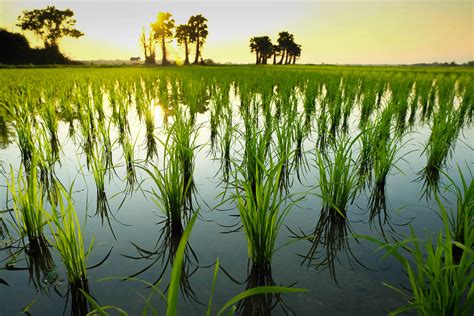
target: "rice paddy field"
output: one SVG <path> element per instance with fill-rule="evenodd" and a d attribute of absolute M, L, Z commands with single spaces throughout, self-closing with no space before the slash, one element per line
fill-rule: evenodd
<path fill-rule="evenodd" d="M 84 315 L 95 309 L 98 314 L 165 314 L 193 315 L 227 313 L 243 315 L 384 315 L 392 311 L 423 315 L 472 315 L 474 304 L 473 276 L 474 148 L 474 72 L 467 68 L 362 67 L 300 66 L 277 67 L 221 66 L 213 67 L 0 69 L 0 315 L 16 315 L 23 311 L 36 315 Z"/>

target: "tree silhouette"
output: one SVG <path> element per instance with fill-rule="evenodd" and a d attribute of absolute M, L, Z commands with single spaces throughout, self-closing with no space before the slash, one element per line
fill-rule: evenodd
<path fill-rule="evenodd" d="M 175 22 L 173 18 L 171 13 L 167 12 L 159 12 L 157 17 L 157 21 L 151 24 L 151 28 L 153 29 L 154 35 L 155 40 L 161 42 L 162 56 L 162 65 L 168 64 L 167 56 L 166 51 L 166 44 L 167 40 L 173 36 L 173 30 L 175 26 Z"/>
<path fill-rule="evenodd" d="M 256 54 L 256 64 L 259 64 L 260 62 L 260 52 L 258 44 L 258 38 L 256 37 L 252 37 L 250 40 L 250 48 L 251 52 L 255 52 Z"/>
<path fill-rule="evenodd" d="M 285 64 L 288 63 L 288 58 L 287 49 L 289 46 L 292 41 L 293 43 L 293 35 L 286 31 L 284 31 L 279 33 L 279 37 L 277 41 L 280 49 L 281 54 L 281 58 L 278 64 L 282 64 L 284 59 L 285 59 Z"/>
<path fill-rule="evenodd" d="M 154 64 L 156 63 L 155 58 L 154 34 L 152 30 L 150 31 L 149 36 L 147 36 L 144 28 L 143 28 L 141 37 L 140 38 L 140 42 L 143 48 L 144 52 L 145 60 L 145 64 Z"/>
<path fill-rule="evenodd" d="M 250 46 L 251 52 L 255 52 L 256 54 L 256 64 L 267 64 L 267 60 L 273 55 L 273 45 L 271 42 L 270 38 L 267 36 L 261 36 L 259 37 L 254 37 L 250 39 Z"/>
<path fill-rule="evenodd" d="M 176 32 L 175 37 L 176 37 L 178 44 L 184 45 L 185 51 L 185 59 L 184 64 L 187 65 L 189 64 L 189 48 L 188 46 L 190 42 L 191 30 L 190 26 L 187 24 L 177 25 Z"/>
<path fill-rule="evenodd" d="M 199 15 L 191 16 L 188 21 L 188 25 L 190 28 L 190 43 L 196 43 L 196 51 L 195 58 L 193 64 L 198 64 L 199 60 L 199 57 L 201 57 L 201 49 L 204 42 L 207 37 L 208 33 L 207 18 L 206 18 L 200 14 Z"/>
<path fill-rule="evenodd" d="M 276 60 L 277 57 L 280 53 L 280 46 L 278 45 L 273 45 L 273 64 L 275 65 L 277 63 Z"/>
<path fill-rule="evenodd" d="M 23 11 L 23 15 L 18 17 L 19 23 L 16 25 L 23 30 L 30 30 L 40 37 L 44 43 L 45 48 L 51 48 L 49 47 L 58 48 L 58 42 L 61 38 L 66 36 L 78 38 L 85 34 L 74 28 L 76 21 L 73 17 L 74 13 L 71 9 L 61 10 L 57 9 L 53 6 L 48 6 L 44 9 L 37 9 L 29 11 Z"/>
<path fill-rule="evenodd" d="M 301 54 L 301 45 L 297 44 L 294 42 L 290 42 L 287 48 L 287 56 L 289 56 L 288 63 L 295 64 L 296 60 L 296 58 L 299 58 Z"/>
<path fill-rule="evenodd" d="M 296 64 L 296 59 L 300 57 L 301 53 L 301 45 L 294 42 L 294 36 L 288 32 L 284 31 L 279 33 L 278 44 L 273 45 L 269 37 L 268 36 L 252 37 L 250 40 L 250 48 L 251 52 L 255 52 L 256 56 L 256 64 L 267 64 L 267 60 L 273 56 L 273 64 L 277 64 L 277 56 L 281 54 L 281 58 L 278 64 L 282 64 L 284 60 L 286 64 Z"/>

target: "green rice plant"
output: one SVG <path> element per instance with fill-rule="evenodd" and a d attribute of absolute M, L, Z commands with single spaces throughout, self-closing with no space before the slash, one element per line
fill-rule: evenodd
<path fill-rule="evenodd" d="M 222 173 L 223 181 L 228 182 L 231 169 L 231 149 L 234 137 L 235 128 L 232 122 L 232 111 L 230 107 L 226 111 L 222 120 L 218 134 L 220 155 L 220 163 L 221 161 L 220 169 Z"/>
<path fill-rule="evenodd" d="M 93 238 L 87 250 L 84 247 L 83 233 L 69 192 L 67 192 L 61 186 L 61 193 L 57 207 L 52 208 L 49 225 L 53 233 L 53 243 L 54 247 L 58 252 L 66 269 L 69 283 L 75 286 L 83 287 L 81 285 L 87 282 L 87 273 L 86 268 L 87 260 L 95 240 Z"/>
<path fill-rule="evenodd" d="M 154 133 L 155 129 L 155 119 L 153 109 L 148 106 L 144 106 L 143 108 L 145 125 L 146 127 L 146 136 L 147 160 L 153 158 L 153 156 L 157 156 L 158 152 L 156 138 Z"/>
<path fill-rule="evenodd" d="M 452 248 L 454 261 L 458 264 L 463 252 L 463 248 L 457 245 L 456 242 L 460 244 L 467 245 L 468 241 L 472 234 L 474 217 L 474 178 L 472 173 L 468 166 L 468 177 L 464 176 L 459 165 L 457 167 L 460 178 L 460 185 L 456 185 L 454 179 L 444 172 L 443 173 L 449 181 L 449 185 L 446 190 L 453 192 L 456 196 L 456 206 L 454 209 L 450 209 L 447 215 L 451 235 L 451 239 L 455 242 Z"/>
<path fill-rule="evenodd" d="M 439 112 L 435 115 L 429 139 L 422 153 L 427 155 L 427 162 L 425 168 L 420 172 L 420 176 L 424 181 L 425 192 L 428 193 L 432 190 L 436 191 L 438 187 L 439 175 L 440 170 L 444 167 L 448 157 L 452 151 L 459 132 L 459 126 L 457 123 L 457 116 L 453 109 L 448 111 Z"/>
<path fill-rule="evenodd" d="M 265 162 L 260 160 L 256 161 L 258 167 L 253 179 L 253 183 L 246 180 L 249 176 L 244 173 L 248 171 L 241 167 L 238 171 L 242 176 L 240 179 L 236 178 L 234 198 L 236 202 L 242 224 L 247 240 L 249 256 L 254 264 L 263 265 L 270 264 L 275 250 L 275 243 L 277 235 L 284 221 L 284 219 L 291 209 L 292 203 L 288 203 L 282 193 L 279 186 L 283 165 L 283 161 L 279 159 L 277 163 L 271 159 L 268 166 L 264 166 Z"/>
<path fill-rule="evenodd" d="M 136 181 L 135 161 L 134 156 L 135 149 L 134 151 L 134 143 L 130 140 L 129 136 L 125 134 L 120 140 L 122 147 L 123 153 L 123 157 L 125 161 L 126 174 L 127 184 L 127 191 L 132 192 L 135 185 Z"/>
<path fill-rule="evenodd" d="M 369 221 L 371 224 L 376 217 L 382 234 L 384 231 L 383 224 L 388 223 L 388 218 L 386 194 L 386 183 L 387 177 L 391 170 L 394 168 L 401 172 L 402 172 L 396 165 L 404 156 L 396 158 L 400 148 L 404 146 L 400 143 L 401 139 L 397 134 L 387 141 L 378 140 L 375 145 L 373 159 L 373 169 L 374 183 L 368 204 L 370 212 L 369 217 Z M 383 214 L 383 222 L 381 216 Z"/>
<path fill-rule="evenodd" d="M 20 150 L 21 156 L 21 160 L 26 172 L 29 171 L 32 158 L 34 150 L 34 139 L 33 134 L 35 125 L 33 120 L 29 111 L 24 104 L 20 104 L 13 109 L 15 110 L 8 109 L 11 113 L 15 121 L 14 126 L 17 138 L 17 143 Z"/>
<path fill-rule="evenodd" d="M 161 169 L 154 164 L 150 163 L 148 167 L 140 166 L 140 168 L 148 174 L 156 187 L 149 191 L 155 204 L 163 211 L 165 215 L 171 222 L 177 228 L 181 226 L 181 220 L 185 214 L 190 187 L 190 182 L 186 179 L 180 158 L 181 152 L 177 145 L 172 139 L 172 131 L 170 131 L 165 142 L 163 143 L 164 151 L 163 168 Z"/>
<path fill-rule="evenodd" d="M 58 138 L 58 119 L 56 106 L 53 100 L 48 100 L 44 105 L 40 113 L 41 115 L 44 126 L 43 127 L 48 131 L 50 139 L 50 146 L 52 150 L 53 155 L 58 156 L 59 152 L 60 146 Z"/>
<path fill-rule="evenodd" d="M 383 242 L 367 236 L 355 236 L 372 241 L 386 251 L 384 258 L 391 256 L 399 261 L 408 277 L 409 288 L 398 289 L 393 286 L 385 284 L 405 297 L 408 304 L 392 311 L 391 315 L 401 314 L 414 309 L 420 315 L 471 315 L 474 305 L 474 290 L 472 281 L 474 277 L 474 271 L 472 267 L 474 263 L 474 253 L 472 249 L 474 242 L 474 229 L 472 229 L 472 216 L 469 223 L 469 228 L 465 233 L 466 240 L 462 243 L 453 239 L 447 212 L 438 195 L 436 196 L 443 225 L 435 240 L 422 241 L 415 233 L 412 227 L 410 235 L 400 241 L 393 243 Z M 454 256 L 454 246 L 463 250 L 457 261 Z"/>
<path fill-rule="evenodd" d="M 32 167 L 29 173 L 24 178 L 22 168 L 20 168 L 17 179 L 16 181 L 12 166 L 10 169 L 11 178 L 9 187 L 12 197 L 14 214 L 15 212 L 16 223 L 19 229 L 20 234 L 22 237 L 27 236 L 30 241 L 39 238 L 43 235 L 43 231 L 44 227 L 48 222 L 47 214 L 44 208 L 44 204 L 42 190 L 42 185 L 38 180 L 35 162 L 33 161 Z"/>
<path fill-rule="evenodd" d="M 353 146 L 360 136 L 360 135 L 351 140 L 346 136 L 342 136 L 333 142 L 333 157 L 327 152 L 318 151 L 316 163 L 319 170 L 319 182 L 320 194 L 317 195 L 322 199 L 323 208 L 339 213 L 342 217 L 346 216 L 347 207 L 350 202 L 355 198 L 359 188 L 358 172 L 356 166 L 357 164 L 353 157 Z"/>

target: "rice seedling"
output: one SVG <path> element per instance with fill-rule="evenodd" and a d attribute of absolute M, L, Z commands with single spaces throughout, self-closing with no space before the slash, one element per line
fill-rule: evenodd
<path fill-rule="evenodd" d="M 47 214 L 44 208 L 44 204 L 42 190 L 42 185 L 38 180 L 35 162 L 34 161 L 30 171 L 24 178 L 22 168 L 20 168 L 16 181 L 12 166 L 10 172 L 11 178 L 9 186 L 13 202 L 13 208 L 17 224 L 21 237 L 27 236 L 30 241 L 43 237 L 43 231 L 44 227 L 48 222 Z"/>
<path fill-rule="evenodd" d="M 139 166 L 140 168 L 148 174 L 156 187 L 147 192 L 151 194 L 153 202 L 164 212 L 166 218 L 170 219 L 172 226 L 172 230 L 177 230 L 181 231 L 181 221 L 185 213 L 191 184 L 186 177 L 182 166 L 182 162 L 180 158 L 181 153 L 176 143 L 172 139 L 172 131 L 170 131 L 164 144 L 164 150 L 163 168 L 161 169 L 154 164 L 149 163 L 150 167 Z"/>
<path fill-rule="evenodd" d="M 156 138 L 154 133 L 155 129 L 155 119 L 153 109 L 148 106 L 144 106 L 143 113 L 144 111 L 144 118 L 146 129 L 146 143 L 147 153 L 146 157 L 148 159 L 146 160 L 154 158 L 153 157 L 158 155 L 158 152 Z"/>
<path fill-rule="evenodd" d="M 450 228 L 450 222 L 446 209 L 437 194 L 436 196 L 442 220 L 442 227 L 434 240 L 422 241 L 415 233 L 414 229 L 410 227 L 410 235 L 401 240 L 394 243 L 386 243 L 367 236 L 355 236 L 359 238 L 364 238 L 380 246 L 379 250 L 383 248 L 386 252 L 383 258 L 391 256 L 399 261 L 408 277 L 409 288 L 398 289 L 390 285 L 385 285 L 399 292 L 406 300 L 408 304 L 391 312 L 391 315 L 401 314 L 414 309 L 419 315 L 470 315 L 474 306 L 474 292 L 472 280 L 474 276 L 474 271 L 472 267 L 474 263 L 474 255 L 472 249 L 474 241 L 474 231 L 472 227 L 472 217 L 463 243 L 454 240 Z M 459 247 L 463 251 L 457 261 L 454 256 L 454 247 Z"/>
<path fill-rule="evenodd" d="M 95 240 L 93 238 L 87 250 L 84 247 L 83 233 L 69 192 L 66 192 L 64 188 L 61 188 L 61 195 L 58 201 L 57 207 L 53 207 L 48 224 L 53 232 L 53 243 L 54 247 L 58 252 L 66 269 L 69 283 L 80 288 L 84 288 L 84 286 L 87 282 L 87 273 L 86 268 L 87 260 Z"/>
<path fill-rule="evenodd" d="M 454 263 L 458 264 L 463 253 L 463 247 L 460 247 L 457 243 L 464 245 L 467 245 L 472 234 L 474 215 L 474 178 L 468 166 L 468 173 L 467 177 L 464 176 L 459 165 L 457 167 L 460 178 L 460 185 L 456 185 L 454 179 L 447 174 L 443 172 L 449 182 L 447 189 L 455 194 L 456 198 L 456 207 L 446 212 L 450 230 L 451 238 L 454 243 L 452 247 Z"/>
<path fill-rule="evenodd" d="M 245 174 L 246 170 L 240 167 L 239 172 L 243 174 L 242 178 L 236 180 L 235 186 L 236 190 L 234 197 L 239 211 L 240 217 L 247 241 L 248 247 L 248 254 L 254 264 L 263 265 L 269 265 L 275 250 L 275 243 L 277 235 L 284 221 L 291 208 L 292 204 L 286 201 L 279 187 L 281 174 L 283 167 L 283 161 L 274 161 L 270 159 L 268 167 L 264 165 L 264 161 L 257 160 L 258 167 L 255 170 L 255 174 L 252 176 L 253 182 L 248 182 L 249 175 Z"/>
<path fill-rule="evenodd" d="M 183 181 L 184 181 L 183 193 L 185 193 L 185 206 L 190 209 L 192 209 L 192 202 L 196 189 L 194 181 L 194 164 L 195 150 L 200 147 L 194 144 L 195 143 L 199 128 L 195 126 L 191 118 L 186 119 L 181 111 L 175 115 L 175 121 L 169 132 L 172 134 L 174 145 L 173 151 L 175 151 L 176 156 L 174 157 L 180 165 L 182 172 Z"/>
<path fill-rule="evenodd" d="M 58 119 L 57 114 L 56 105 L 53 100 L 48 100 L 42 109 L 41 114 L 44 126 L 43 129 L 47 130 L 49 134 L 50 143 L 51 151 L 54 156 L 58 157 L 59 153 L 60 146 L 58 138 Z"/>
<path fill-rule="evenodd" d="M 358 175 L 356 167 L 356 162 L 353 157 L 353 152 L 352 148 L 354 144 L 360 136 L 358 136 L 351 140 L 347 136 L 343 136 L 333 143 L 333 159 L 328 152 L 318 152 L 316 161 L 319 172 L 319 184 L 320 192 L 318 195 L 322 200 L 323 204 L 323 208 L 339 213 L 341 216 L 345 216 L 348 204 L 355 198 L 358 191 Z"/>
<path fill-rule="evenodd" d="M 389 172 L 394 168 L 401 172 L 402 172 L 396 165 L 399 160 L 404 158 L 402 157 L 396 157 L 400 148 L 400 139 L 397 135 L 386 141 L 378 141 L 375 145 L 374 152 L 373 165 L 374 185 L 372 189 L 372 193 L 369 199 L 369 207 L 370 213 L 369 218 L 369 222 L 371 222 L 377 217 L 379 221 L 379 227 L 383 233 L 383 227 L 380 215 L 383 214 L 384 218 L 383 223 L 387 223 L 388 219 L 386 193 L 386 182 Z"/>
<path fill-rule="evenodd" d="M 320 217 L 313 233 L 303 237 L 311 241 L 311 246 L 308 252 L 304 257 L 303 262 L 309 266 L 313 266 L 317 268 L 328 267 L 330 274 L 333 279 L 337 283 L 334 263 L 339 252 L 344 250 L 351 254 L 349 243 L 347 237 L 350 232 L 350 228 L 349 221 L 347 217 L 347 209 L 348 205 L 356 196 L 359 189 L 358 170 L 356 167 L 356 162 L 353 157 L 352 147 L 359 136 L 351 140 L 345 136 L 341 136 L 340 140 L 336 140 L 333 144 L 333 149 L 332 158 L 329 152 L 318 152 L 316 161 L 319 171 L 319 185 L 320 193 L 316 194 L 322 199 L 323 205 L 320 213 Z M 325 246 L 325 250 L 321 255 L 318 250 L 321 245 Z"/>
<path fill-rule="evenodd" d="M 120 140 L 122 147 L 123 153 L 123 157 L 125 161 L 126 175 L 127 183 L 127 187 L 126 192 L 132 192 L 134 188 L 135 184 L 137 180 L 136 177 L 134 153 L 135 153 L 134 146 L 128 135 L 124 135 Z"/>
<path fill-rule="evenodd" d="M 427 162 L 425 168 L 420 172 L 420 176 L 424 181 L 424 190 L 428 197 L 431 191 L 436 191 L 438 187 L 439 175 L 440 170 L 444 167 L 447 159 L 453 148 L 459 132 L 459 125 L 455 123 L 458 121 L 454 110 L 448 110 L 450 111 L 437 113 L 434 119 L 429 139 L 422 153 L 423 155 L 425 153 L 427 157 Z"/>

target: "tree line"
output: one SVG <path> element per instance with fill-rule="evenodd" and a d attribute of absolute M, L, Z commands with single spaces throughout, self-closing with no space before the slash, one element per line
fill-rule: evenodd
<path fill-rule="evenodd" d="M 156 64 L 155 55 L 156 57 L 155 42 L 161 46 L 162 58 L 162 65 L 166 65 L 170 63 L 168 59 L 167 50 L 167 44 L 175 38 L 177 43 L 184 48 L 184 65 L 190 64 L 189 53 L 190 55 L 191 45 L 195 46 L 195 52 L 193 64 L 197 64 L 202 62 L 202 48 L 208 35 L 207 19 L 200 14 L 191 16 L 185 24 L 176 25 L 171 13 L 167 12 L 159 12 L 156 21 L 151 24 L 149 34 L 147 35 L 144 28 L 140 39 L 141 45 L 144 52 L 146 64 Z"/>
<path fill-rule="evenodd" d="M 273 64 L 295 64 L 297 58 L 301 57 L 302 46 L 294 42 L 294 35 L 286 31 L 280 32 L 277 40 L 277 44 L 273 44 L 269 36 L 252 37 L 250 40 L 250 51 L 256 53 L 256 64 L 267 64 L 268 59 L 273 57 Z"/>
<path fill-rule="evenodd" d="M 44 9 L 25 10 L 18 18 L 18 27 L 25 31 L 31 31 L 41 39 L 44 44 L 44 48 L 31 48 L 26 38 L 22 34 L 7 32 L 9 31 L 0 28 L 0 62 L 7 64 L 24 64 L 28 63 L 37 64 L 64 64 L 72 62 L 61 53 L 58 46 L 60 39 L 67 36 L 77 38 L 84 35 L 81 31 L 77 30 L 74 26 L 76 22 L 73 11 L 69 9 L 60 10 L 52 6 L 48 6 Z"/>

